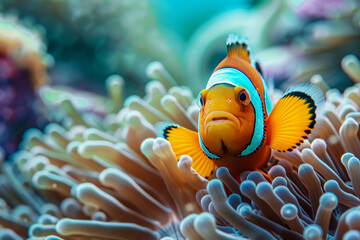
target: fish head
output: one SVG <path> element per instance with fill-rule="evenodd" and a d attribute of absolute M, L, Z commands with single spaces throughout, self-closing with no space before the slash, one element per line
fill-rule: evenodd
<path fill-rule="evenodd" d="M 218 156 L 222 156 L 228 153 L 232 155 L 238 155 L 245 149 L 251 140 L 254 130 L 255 115 L 254 114 L 254 108 L 251 103 L 250 94 L 244 87 L 227 84 L 217 84 L 208 89 L 205 89 L 201 91 L 198 97 L 199 106 L 201 107 L 199 121 L 199 132 L 201 140 L 207 149 L 213 154 Z"/>

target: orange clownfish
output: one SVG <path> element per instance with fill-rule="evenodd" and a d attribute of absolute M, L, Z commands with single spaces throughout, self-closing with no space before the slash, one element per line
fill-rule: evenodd
<path fill-rule="evenodd" d="M 312 131 L 315 125 L 319 106 L 324 100 L 323 92 L 318 86 L 307 83 L 296 85 L 287 90 L 273 108 L 268 89 L 261 75 L 258 65 L 252 66 L 248 47 L 244 40 L 235 34 L 230 34 L 227 40 L 227 55 L 214 70 L 205 89 L 201 91 L 198 97 L 198 103 L 200 110 L 198 125 L 198 132 L 192 131 L 178 125 L 169 123 L 161 128 L 161 135 L 170 142 L 172 148 L 178 159 L 183 155 L 189 155 L 193 161 L 192 168 L 203 177 L 208 178 L 212 175 L 215 167 L 227 166 L 232 176 L 237 176 L 242 172 L 248 170 L 260 170 L 268 161 L 271 155 L 271 149 L 282 151 L 292 151 L 304 141 Z"/>

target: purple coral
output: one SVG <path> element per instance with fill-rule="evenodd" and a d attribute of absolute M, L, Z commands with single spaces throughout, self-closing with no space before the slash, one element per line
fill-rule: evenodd
<path fill-rule="evenodd" d="M 0 106 L 0 146 L 4 149 L 6 154 L 12 153 L 16 150 L 17 146 L 21 139 L 22 135 L 27 128 L 34 126 L 38 126 L 37 115 L 34 110 L 35 108 L 35 89 L 46 82 L 46 66 L 42 58 L 44 53 L 38 47 L 40 40 L 31 32 L 12 20 L 0 17 Z M 31 44 L 28 38 L 31 38 L 35 42 Z"/>

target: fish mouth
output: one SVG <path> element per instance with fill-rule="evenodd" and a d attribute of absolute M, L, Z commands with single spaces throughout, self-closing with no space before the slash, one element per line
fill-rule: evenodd
<path fill-rule="evenodd" d="M 206 129 L 209 125 L 216 124 L 220 124 L 227 123 L 234 124 L 234 125 L 236 128 L 240 128 L 240 120 L 234 115 L 228 112 L 224 111 L 212 111 L 214 112 L 210 112 L 205 119 L 205 123 L 204 124 Z"/>

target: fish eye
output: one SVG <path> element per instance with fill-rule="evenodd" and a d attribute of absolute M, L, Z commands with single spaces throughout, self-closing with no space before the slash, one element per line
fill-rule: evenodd
<path fill-rule="evenodd" d="M 247 90 L 241 87 L 236 87 L 235 90 L 236 96 L 236 100 L 237 102 L 242 104 L 245 105 L 249 104 L 250 100 L 250 98 L 249 94 Z"/>
<path fill-rule="evenodd" d="M 242 102 L 244 102 L 245 101 L 247 97 L 245 93 L 243 92 L 241 92 L 240 95 L 240 97 L 239 97 Z"/>
<path fill-rule="evenodd" d="M 207 92 L 207 89 L 203 89 L 205 90 L 202 90 L 199 94 L 197 98 L 197 105 L 201 108 L 204 104 L 205 100 L 205 96 Z"/>

